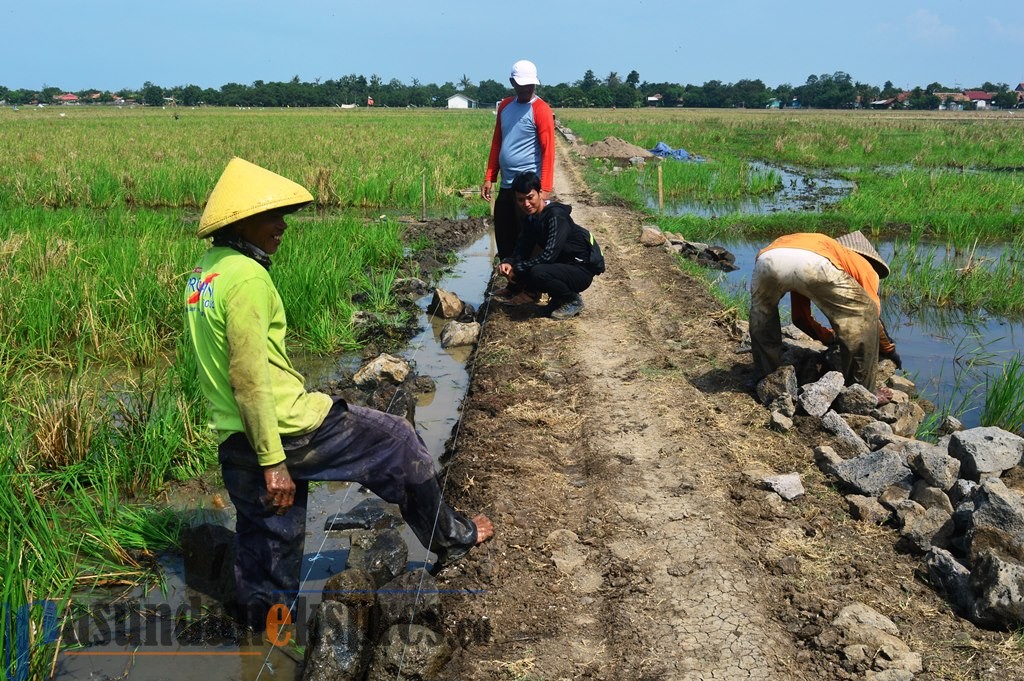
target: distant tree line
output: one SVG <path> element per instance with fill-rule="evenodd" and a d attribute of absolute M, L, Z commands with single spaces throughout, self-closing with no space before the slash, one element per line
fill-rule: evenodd
<path fill-rule="evenodd" d="M 140 89 L 126 89 L 115 92 L 90 89 L 74 92 L 83 102 L 110 103 L 123 99 L 156 107 L 171 102 L 186 106 L 282 107 L 331 107 L 346 104 L 366 105 L 371 98 L 375 106 L 396 107 L 445 107 L 449 97 L 459 92 L 477 101 L 480 107 L 489 107 L 512 92 L 508 84 L 490 79 L 475 84 L 465 74 L 458 83 L 424 84 L 414 78 L 409 85 L 395 79 L 385 82 L 378 76 L 349 75 L 334 80 L 303 82 L 297 76 L 286 82 L 255 81 L 251 84 L 228 83 L 217 89 L 189 85 L 165 87 L 146 81 Z M 856 81 L 845 72 L 809 76 L 803 85 L 783 84 L 771 89 L 759 79 L 743 79 L 731 84 L 713 80 L 700 85 L 640 81 L 640 75 L 635 69 L 622 78 L 614 71 L 601 80 L 589 69 L 579 81 L 541 86 L 538 93 L 554 107 L 636 107 L 651 104 L 670 107 L 731 108 L 764 108 L 771 103 L 828 109 L 855 108 L 902 94 L 889 80 L 881 87 Z M 915 109 L 936 109 L 945 102 L 944 94 L 963 91 L 934 82 L 924 87 L 916 87 L 900 100 L 900 106 Z M 39 91 L 0 87 L 0 100 L 12 105 L 51 103 L 65 90 L 45 86 Z M 993 93 L 993 105 L 1006 109 L 1017 105 L 1019 95 L 1006 84 L 985 82 L 975 89 Z"/>

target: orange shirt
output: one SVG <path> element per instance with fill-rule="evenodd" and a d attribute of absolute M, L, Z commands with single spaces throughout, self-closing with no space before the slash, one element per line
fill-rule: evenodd
<path fill-rule="evenodd" d="M 759 252 L 758 256 L 767 251 L 776 248 L 792 248 L 810 251 L 828 259 L 837 268 L 847 273 L 859 283 L 880 311 L 879 285 L 880 279 L 878 274 L 867 258 L 852 250 L 845 247 L 826 235 L 814 233 L 796 233 L 780 237 Z M 791 291 L 792 316 L 794 324 L 802 330 L 826 344 L 831 342 L 834 334 L 831 330 L 818 324 L 811 315 L 810 302 L 805 296 Z M 895 346 L 885 333 L 884 328 L 880 322 L 880 350 L 884 353 L 894 350 Z"/>

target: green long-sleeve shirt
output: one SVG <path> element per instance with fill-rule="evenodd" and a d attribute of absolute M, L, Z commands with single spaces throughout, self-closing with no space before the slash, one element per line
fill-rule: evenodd
<path fill-rule="evenodd" d="M 210 405 L 210 426 L 222 441 L 233 433 L 244 432 L 263 466 L 275 465 L 285 459 L 280 436 L 305 434 L 319 427 L 333 403 L 329 395 L 305 391 L 303 377 L 292 367 L 285 348 L 286 319 L 282 301 L 267 271 L 256 261 L 228 247 L 212 247 L 203 257 L 190 276 L 186 288 L 186 321 L 197 360 L 201 387 Z"/>

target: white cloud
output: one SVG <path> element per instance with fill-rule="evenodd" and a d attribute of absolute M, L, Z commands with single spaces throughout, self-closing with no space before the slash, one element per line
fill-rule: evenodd
<path fill-rule="evenodd" d="M 1024 45 L 1024 27 L 1018 25 L 1005 23 L 999 19 L 992 17 L 988 17 L 987 22 L 989 31 L 994 39 L 1014 44 Z"/>
<path fill-rule="evenodd" d="M 930 43 L 943 42 L 953 39 L 958 30 L 953 26 L 944 24 L 938 16 L 924 9 L 920 9 L 905 18 L 904 22 L 908 36 L 913 40 Z"/>

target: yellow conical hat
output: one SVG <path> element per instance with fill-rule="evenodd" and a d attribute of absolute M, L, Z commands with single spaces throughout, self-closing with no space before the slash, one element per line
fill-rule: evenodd
<path fill-rule="evenodd" d="M 301 208 L 313 201 L 313 196 L 302 186 L 275 173 L 235 156 L 228 163 L 208 199 L 197 230 L 197 237 L 204 238 L 224 227 L 244 218 L 269 210 L 284 209 L 290 212 Z"/>

